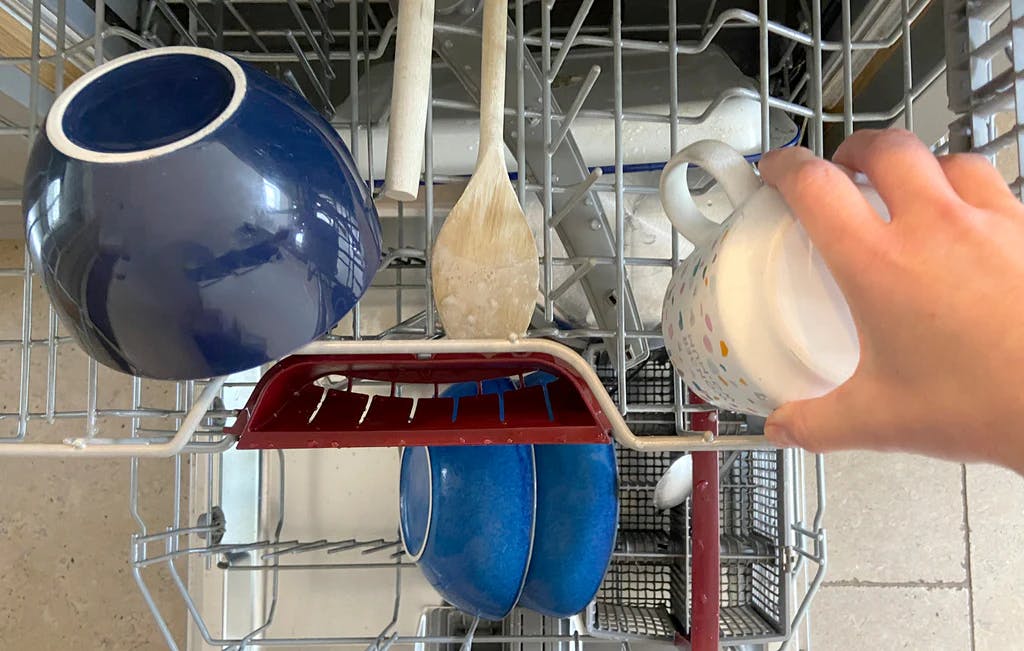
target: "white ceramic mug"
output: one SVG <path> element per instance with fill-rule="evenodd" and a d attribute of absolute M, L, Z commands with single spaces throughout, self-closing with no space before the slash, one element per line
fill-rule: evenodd
<path fill-rule="evenodd" d="M 676 229 L 695 245 L 695 249 L 676 270 L 666 292 L 662 315 L 663 334 L 672 363 L 689 387 L 705 400 L 721 408 L 765 416 L 786 401 L 822 396 L 846 380 L 854 372 L 860 355 L 856 332 L 846 301 L 825 264 L 777 190 L 763 185 L 749 162 L 726 144 L 705 140 L 684 148 L 664 167 L 659 188 L 665 210 Z M 733 213 L 720 224 L 708 220 L 699 210 L 687 187 L 688 165 L 698 165 L 721 185 L 733 206 Z M 889 218 L 882 201 L 869 186 L 860 186 L 867 199 L 884 218 Z"/>

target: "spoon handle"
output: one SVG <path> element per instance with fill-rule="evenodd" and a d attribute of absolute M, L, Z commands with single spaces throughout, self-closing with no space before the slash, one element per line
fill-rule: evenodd
<path fill-rule="evenodd" d="M 503 144 L 503 127 L 504 113 L 507 33 L 508 25 L 507 0 L 485 0 L 483 16 L 481 80 L 480 93 L 480 141 L 478 153 L 478 165 L 484 156 L 493 151 L 501 153 Z"/>
<path fill-rule="evenodd" d="M 434 9 L 435 0 L 403 0 L 398 6 L 398 20 L 394 74 L 392 90 L 384 191 L 385 196 L 400 201 L 413 201 L 418 195 L 424 148 L 424 136 L 431 68 Z"/>

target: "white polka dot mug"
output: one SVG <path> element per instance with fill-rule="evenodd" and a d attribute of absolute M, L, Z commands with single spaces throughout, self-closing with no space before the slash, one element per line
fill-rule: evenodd
<path fill-rule="evenodd" d="M 765 416 L 786 401 L 822 396 L 846 380 L 854 372 L 860 355 L 857 334 L 845 300 L 824 262 L 776 189 L 763 185 L 750 163 L 728 145 L 715 141 L 699 141 L 683 149 L 665 166 L 659 183 L 663 206 L 675 228 L 695 245 L 695 249 L 675 271 L 666 293 L 662 315 L 662 331 L 671 361 L 689 387 L 708 402 L 725 409 Z M 697 165 L 719 182 L 733 206 L 733 213 L 720 224 L 709 220 L 699 211 L 687 187 L 688 165 Z M 870 187 L 861 186 L 866 198 L 887 219 L 884 203 Z"/>

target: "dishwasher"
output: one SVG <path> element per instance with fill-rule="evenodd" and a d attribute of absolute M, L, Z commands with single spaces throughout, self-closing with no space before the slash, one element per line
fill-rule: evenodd
<path fill-rule="evenodd" d="M 540 246 L 541 292 L 527 339 L 485 348 L 445 340 L 431 300 L 430 251 L 440 224 L 462 190 L 475 161 L 481 20 L 478 0 L 436 0 L 423 175 L 418 199 L 400 204 L 381 195 L 399 2 L 378 0 L 6 0 L 0 57 L 0 134 L 13 152 L 35 136 L 53 99 L 68 83 L 102 62 L 142 48 L 199 44 L 258 66 L 303 94 L 343 136 L 377 199 L 387 255 L 370 291 L 333 332 L 296 355 L 344 361 L 303 384 L 290 385 L 263 368 L 205 381 L 159 382 L 112 373 L 79 351 L 47 300 L 26 249 L 23 265 L 0 269 L 4 284 L 21 298 L 22 312 L 0 336 L 4 367 L 19 375 L 20 391 L 0 413 L 0 456 L 129 457 L 128 501 L 136 525 L 125 561 L 169 649 L 355 648 L 430 651 L 577 651 L 581 648 L 810 649 L 813 599 L 828 569 L 824 458 L 769 446 L 762 435 L 763 420 L 710 408 L 689 392 L 670 365 L 659 334 L 660 303 L 672 269 L 692 248 L 669 227 L 657 197 L 659 170 L 674 152 L 699 138 L 723 139 L 755 162 L 767 149 L 801 144 L 825 156 L 856 127 L 894 125 L 912 129 L 938 151 L 973 151 L 1007 161 L 1019 174 L 1006 180 L 1021 195 L 1024 164 L 1024 80 L 1022 76 L 1024 2 L 1017 0 L 705 0 L 701 2 L 514 0 L 509 3 L 506 157 L 519 198 Z M 253 395 L 278 396 L 277 414 L 309 398 L 317 411 L 331 388 L 364 393 L 370 405 L 430 394 L 437 386 L 411 366 L 444 359 L 493 359 L 505 354 L 538 364 L 559 356 L 591 403 L 607 407 L 604 433 L 616 441 L 620 503 L 618 536 L 612 560 L 594 601 L 574 618 L 556 619 L 517 608 L 502 622 L 479 622 L 444 603 L 402 551 L 398 530 L 398 446 L 432 441 L 428 435 L 303 436 L 301 421 L 289 446 L 251 429 Z M 694 454 L 694 496 L 666 511 L 653 507 L 653 488 L 672 461 Z M 730 211 L 722 191 L 696 169 L 688 181 L 711 215 Z M 346 360 L 375 360 L 391 373 L 361 373 Z M 67 399 L 73 383 L 84 383 L 85 403 Z M 167 613 L 184 609 L 184 625 L 172 624 Z M 460 442 L 484 443 L 469 430 Z"/>

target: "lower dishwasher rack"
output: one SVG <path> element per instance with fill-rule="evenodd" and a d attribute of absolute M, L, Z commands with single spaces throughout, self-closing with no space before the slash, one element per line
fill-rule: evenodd
<path fill-rule="evenodd" d="M 652 499 L 656 481 L 681 452 L 644 452 L 618 447 L 620 506 L 619 532 L 611 565 L 593 603 L 572 619 L 558 620 L 517 609 L 501 623 L 480 622 L 472 635 L 473 619 L 446 606 L 402 551 L 397 532 L 399 455 L 394 447 L 321 450 L 228 450 L 214 455 L 193 455 L 187 474 L 179 462 L 174 494 L 188 497 L 188 510 L 175 525 L 159 531 L 147 527 L 137 491 L 144 468 L 133 462 L 133 510 L 142 529 L 132 540 L 133 573 L 171 646 L 178 644 L 164 614 L 184 603 L 188 618 L 187 649 L 363 646 L 370 651 L 410 645 L 422 650 L 498 644 L 505 651 L 561 645 L 685 645 L 692 609 L 692 498 L 666 511 L 655 510 Z M 824 532 L 807 519 L 802 453 L 791 450 L 718 451 L 720 645 L 747 649 L 796 640 L 800 622 L 825 570 Z M 633 403 L 655 406 L 671 399 L 672 368 L 657 355 L 632 373 Z M 634 430 L 656 436 L 674 425 L 649 418 L 630 424 Z M 719 429 L 723 436 L 744 431 L 746 422 L 723 412 Z M 158 603 L 153 588 L 173 584 L 172 599 Z M 614 369 L 595 363 L 602 381 L 614 386 Z M 813 485 L 820 505 L 823 483 Z"/>
<path fill-rule="evenodd" d="M 357 449 L 329 456 L 305 451 L 236 451 L 196 457 L 192 477 L 213 477 L 215 486 L 200 481 L 192 489 L 191 525 L 133 538 L 133 571 L 148 598 L 150 577 L 172 571 L 178 595 L 189 612 L 188 648 L 360 645 L 380 651 L 397 644 L 464 644 L 466 630 L 426 633 L 430 612 L 446 606 L 402 552 L 396 531 L 398 454 L 392 449 Z M 646 454 L 619 449 L 621 526 L 611 565 L 594 601 L 584 613 L 562 622 L 517 609 L 498 627 L 484 622 L 472 638 L 472 644 L 573 644 L 675 643 L 688 628 L 692 585 L 689 561 L 690 501 L 662 513 L 652 505 L 653 485 L 675 456 L 671 453 Z M 722 646 L 777 643 L 790 639 L 797 610 L 814 592 L 798 594 L 799 553 L 821 563 L 810 545 L 794 546 L 793 537 L 804 521 L 794 518 L 794 452 L 754 450 L 718 453 L 723 467 L 720 494 L 721 529 L 720 636 Z M 213 511 L 202 511 L 211 489 L 221 494 Z"/>

